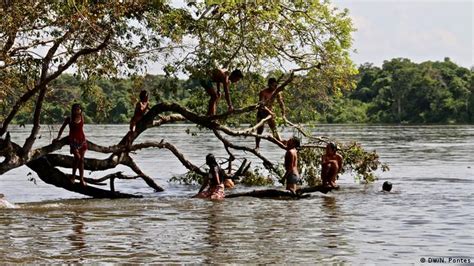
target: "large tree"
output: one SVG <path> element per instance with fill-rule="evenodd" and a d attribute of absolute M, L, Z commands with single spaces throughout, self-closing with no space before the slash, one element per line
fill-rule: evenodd
<path fill-rule="evenodd" d="M 287 94 L 297 93 L 308 100 L 304 103 L 311 109 L 311 96 L 321 89 L 337 91 L 352 86 L 350 77 L 355 71 L 349 56 L 353 27 L 347 11 L 334 8 L 328 1 L 291 1 L 251 2 L 190 1 L 184 6 L 177 6 L 164 1 L 74 1 L 15 1 L 3 0 L 0 5 L 0 104 L 4 110 L 0 115 L 0 155 L 5 158 L 0 164 L 0 174 L 24 165 L 34 170 L 43 181 L 76 192 L 96 197 L 126 197 L 130 195 L 115 192 L 113 182 L 115 178 L 143 178 L 150 187 L 158 191 L 163 190 L 152 178 L 142 172 L 131 156 L 130 151 L 146 148 L 167 148 L 190 170 L 202 174 L 201 170 L 185 158 L 183 154 L 165 140 L 134 144 L 130 147 L 125 147 L 125 137 L 115 145 L 107 147 L 89 142 L 89 150 L 110 154 L 106 159 L 85 158 L 85 168 L 92 171 L 110 169 L 120 164 L 128 166 L 136 173 L 137 177 L 127 177 L 118 173 L 96 180 L 88 180 L 92 185 L 110 178 L 111 190 L 69 184 L 69 176 L 56 167 L 72 168 L 72 157 L 53 153 L 67 144 L 67 137 L 56 143 L 36 148 L 32 148 L 41 129 L 43 105 L 55 92 L 51 83 L 67 70 L 87 79 L 102 76 L 121 76 L 146 71 L 146 65 L 151 61 L 161 62 L 167 75 L 171 76 L 180 73 L 199 75 L 214 67 L 241 68 L 246 72 L 267 73 L 271 72 L 283 74 L 291 72 L 304 71 L 306 79 L 296 79 L 294 86 L 288 89 Z M 227 118 L 254 111 L 259 104 L 252 104 L 228 113 L 207 117 L 187 109 L 175 103 L 159 103 L 153 107 L 138 124 L 134 139 L 147 129 L 176 121 L 188 121 L 214 131 L 215 137 L 221 140 L 232 162 L 232 149 L 246 150 L 258 157 L 272 170 L 273 164 L 258 151 L 252 148 L 235 145 L 226 139 L 226 135 L 257 136 L 254 132 L 255 127 L 242 130 L 234 130 L 224 124 Z M 32 108 L 31 119 L 33 125 L 30 135 L 21 144 L 12 141 L 8 130 L 18 111 L 28 105 Z M 281 146 L 271 135 L 262 138 Z M 303 81 L 305 90 L 298 89 Z"/>

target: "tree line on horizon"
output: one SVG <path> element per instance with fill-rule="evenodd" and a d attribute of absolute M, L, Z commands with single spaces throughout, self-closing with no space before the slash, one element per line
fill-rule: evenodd
<path fill-rule="evenodd" d="M 447 58 L 441 62 L 428 62 L 415 63 L 405 58 L 395 58 L 384 62 L 380 68 L 368 62 L 359 66 L 358 73 L 352 77 L 355 89 L 332 90 L 329 85 L 310 89 L 305 88 L 305 77 L 301 76 L 291 85 L 293 94 L 284 93 L 288 119 L 295 122 L 306 123 L 436 123 L 474 123 L 474 78 L 473 71 L 455 64 Z M 143 89 L 149 90 L 151 103 L 168 102 L 177 102 L 196 112 L 205 113 L 208 98 L 198 81 L 161 75 L 132 76 L 127 78 L 99 78 L 86 80 L 71 74 L 63 74 L 50 85 L 51 91 L 45 96 L 49 99 L 45 102 L 41 120 L 46 124 L 60 124 L 64 117 L 69 114 L 72 103 L 78 102 L 84 107 L 86 123 L 109 124 L 117 124 L 128 123 L 133 113 L 134 104 L 138 99 L 139 92 Z M 271 76 L 279 77 L 277 72 L 266 77 L 253 73 L 246 73 L 244 80 L 236 84 L 230 91 L 235 106 L 244 106 L 257 102 L 259 90 L 265 88 L 267 79 Z M 35 108 L 33 100 L 22 110 L 14 120 L 16 124 L 31 124 L 31 114 Z M 9 99 L 16 95 L 6 95 L 0 102 L 0 118 L 6 115 Z M 255 119 L 254 114 L 247 114 L 233 120 L 238 123 L 252 123 Z M 219 106 L 224 110 L 224 100 Z M 277 116 L 281 112 L 277 109 Z"/>

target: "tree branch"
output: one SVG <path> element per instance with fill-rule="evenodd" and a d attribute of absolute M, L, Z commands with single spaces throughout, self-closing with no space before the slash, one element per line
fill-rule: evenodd
<path fill-rule="evenodd" d="M 111 33 L 109 33 L 101 44 L 94 48 L 85 48 L 79 51 L 72 56 L 64 65 L 60 65 L 57 70 L 51 75 L 46 77 L 38 84 L 32 89 L 26 92 L 15 104 L 9 114 L 5 119 L 2 124 L 0 128 L 0 136 L 3 136 L 7 130 L 8 126 L 15 116 L 21 107 L 39 90 L 44 87 L 50 82 L 56 78 L 77 61 L 77 59 L 81 56 L 89 54 L 94 53 L 106 47 L 111 37 Z"/>
<path fill-rule="evenodd" d="M 278 172 L 274 166 L 272 162 L 265 157 L 256 149 L 249 148 L 245 146 L 242 146 L 236 145 L 232 143 L 223 137 L 219 132 L 216 131 L 214 132 L 217 138 L 222 141 L 224 145 L 234 149 L 239 150 L 250 152 L 263 161 L 263 165 L 268 169 L 274 173 L 278 175 L 279 175 Z"/>
<path fill-rule="evenodd" d="M 153 179 L 144 173 L 133 160 L 128 154 L 127 154 L 122 164 L 129 166 L 132 170 L 146 182 L 149 186 L 153 188 L 157 191 L 160 192 L 164 191 L 164 189 L 155 183 Z"/>
<path fill-rule="evenodd" d="M 28 167 L 37 173 L 37 174 L 45 183 L 54 185 L 65 189 L 71 191 L 96 198 L 139 198 L 143 196 L 117 192 L 113 191 L 109 191 L 97 188 L 89 185 L 85 186 L 80 185 L 80 183 L 76 183 L 72 184 L 70 180 L 71 176 L 65 174 L 53 166 L 50 162 L 45 156 L 41 158 L 27 163 Z"/>

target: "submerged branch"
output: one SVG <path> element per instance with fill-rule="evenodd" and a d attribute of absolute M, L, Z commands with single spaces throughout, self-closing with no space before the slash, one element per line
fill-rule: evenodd
<path fill-rule="evenodd" d="M 304 193 L 320 192 L 326 194 L 334 188 L 330 188 L 321 186 L 317 186 L 313 187 L 309 187 L 298 189 L 295 193 L 290 191 L 286 191 L 275 189 L 258 190 L 254 190 L 249 192 L 237 193 L 226 195 L 226 198 L 247 197 L 267 198 L 278 199 L 297 199 L 306 198 L 310 196 L 310 195 Z"/>

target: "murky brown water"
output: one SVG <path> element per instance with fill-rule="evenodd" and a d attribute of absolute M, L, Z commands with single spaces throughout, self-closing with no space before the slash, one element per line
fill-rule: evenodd
<path fill-rule="evenodd" d="M 391 172 L 381 174 L 379 181 L 369 185 L 355 184 L 352 177 L 345 175 L 340 180 L 341 190 L 327 195 L 315 194 L 309 199 L 287 201 L 247 198 L 227 199 L 221 203 L 188 198 L 199 188 L 167 183 L 171 175 L 186 172 L 170 152 L 162 150 L 144 150 L 133 156 L 144 171 L 152 175 L 168 191 L 154 194 L 142 181 L 122 182 L 115 185 L 122 191 L 145 194 L 145 199 L 107 200 L 85 199 L 78 195 L 44 184 L 38 179 L 37 185 L 27 180 L 28 168 L 16 169 L 0 177 L 0 192 L 20 208 L 14 209 L 0 209 L 0 261 L 7 263 L 113 262 L 120 263 L 311 263 L 323 262 L 376 263 L 419 263 L 421 257 L 438 256 L 473 257 L 474 213 L 473 207 L 474 169 L 474 126 L 393 126 L 325 125 L 314 128 L 318 135 L 325 135 L 344 140 L 357 140 L 369 148 L 376 149 L 391 167 Z M 151 130 L 141 140 L 163 138 L 177 145 L 189 159 L 198 165 L 204 164 L 204 155 L 213 151 L 219 156 L 225 155 L 221 145 L 205 132 L 193 137 L 184 133 L 186 126 L 176 125 Z M 86 132 L 91 141 L 103 144 L 115 143 L 127 130 L 126 126 L 90 126 Z M 262 151 L 277 161 L 283 157 L 283 151 L 264 143 Z M 394 185 L 393 193 L 380 193 L 381 183 L 389 179 Z M 15 129 L 12 136 L 16 139 L 23 138 L 26 129 Z M 49 135 L 45 133 L 40 141 L 49 141 Z M 87 156 L 105 157 L 91 152 Z M 240 143 L 253 143 L 249 138 Z"/>

